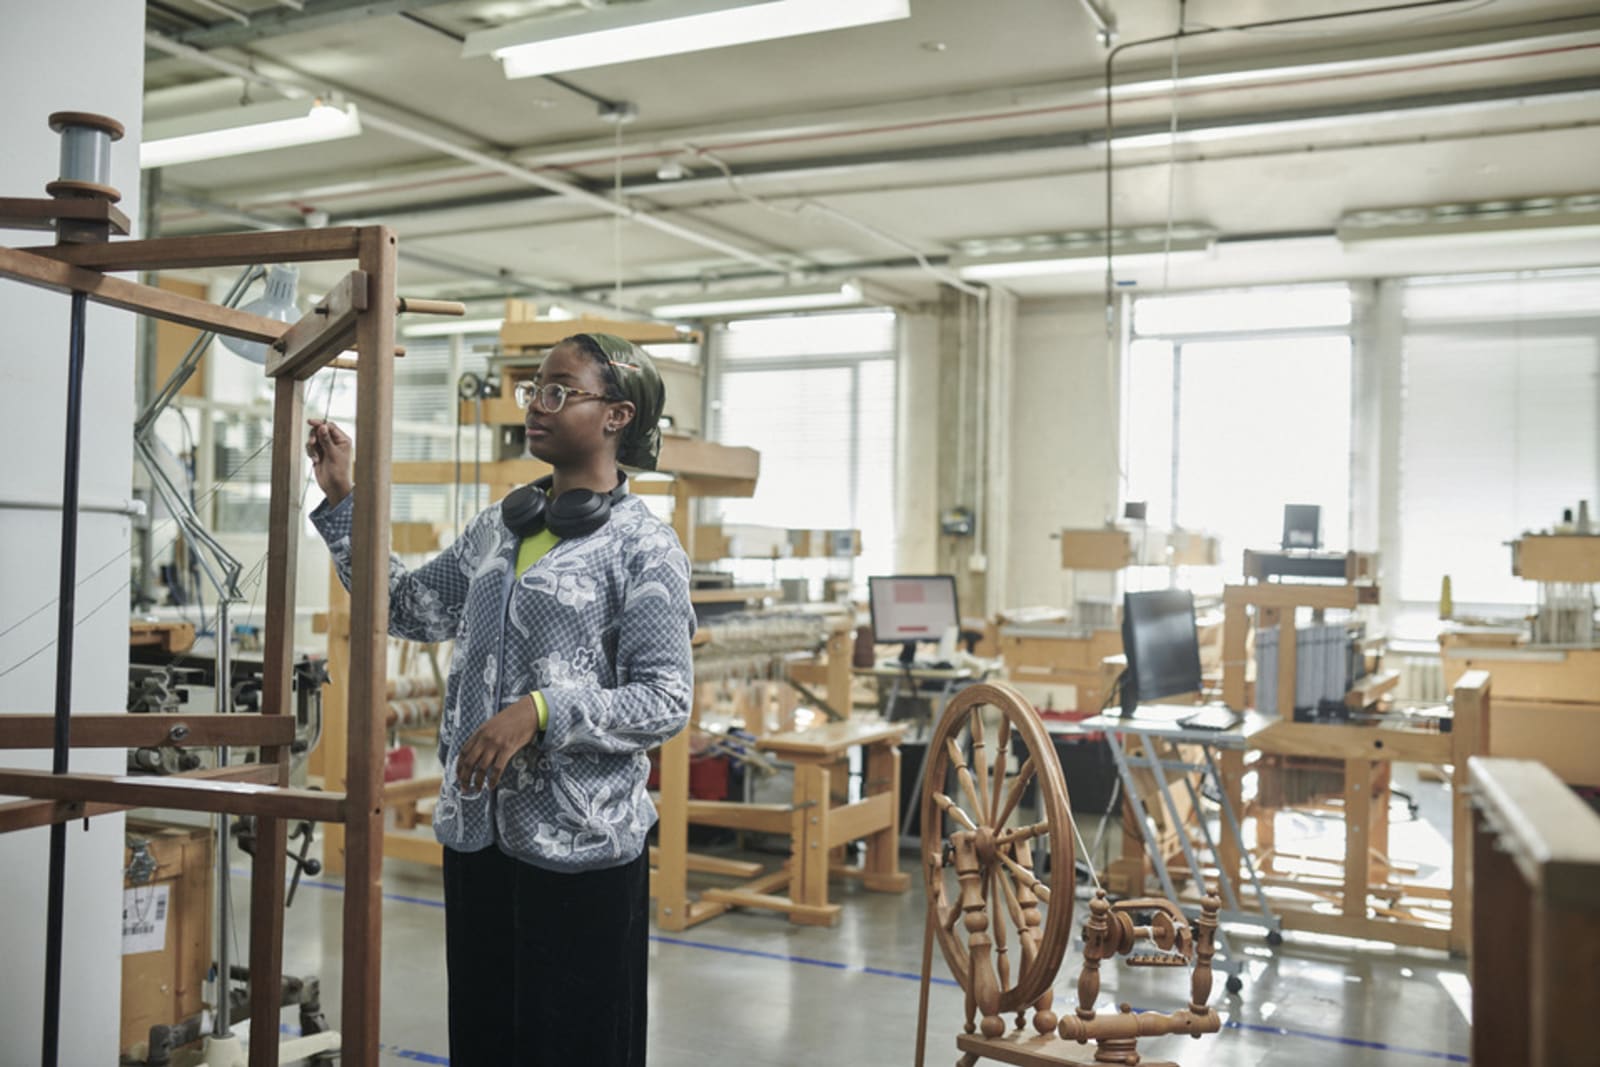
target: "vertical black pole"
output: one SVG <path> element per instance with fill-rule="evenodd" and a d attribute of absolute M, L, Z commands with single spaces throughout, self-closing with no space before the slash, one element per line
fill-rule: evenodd
<path fill-rule="evenodd" d="M 72 292 L 71 305 L 62 518 L 60 581 L 58 604 L 57 667 L 54 715 L 53 774 L 65 774 L 68 768 L 75 603 L 81 437 L 81 413 L 83 394 L 86 297 L 82 292 Z M 51 826 L 47 915 L 42 1067 L 57 1067 L 59 1052 L 66 845 L 66 824 L 57 822 Z"/>

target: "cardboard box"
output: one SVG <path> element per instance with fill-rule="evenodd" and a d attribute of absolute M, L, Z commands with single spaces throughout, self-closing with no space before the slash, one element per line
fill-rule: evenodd
<path fill-rule="evenodd" d="M 205 979 L 213 961 L 212 942 L 213 830 L 204 826 L 179 826 L 128 820 L 124 865 L 122 985 L 120 1048 L 124 1056 L 141 1061 L 147 1057 L 150 1027 L 175 1024 L 202 1011 Z"/>

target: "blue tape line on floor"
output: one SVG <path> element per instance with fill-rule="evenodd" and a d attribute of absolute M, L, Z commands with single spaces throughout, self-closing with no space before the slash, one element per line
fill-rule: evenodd
<path fill-rule="evenodd" d="M 1416 1049 L 1392 1045 L 1381 1042 L 1263 1024 L 1256 1024 L 1229 1020 L 1224 1024 L 1225 1028 L 1335 1043 L 1351 1047 L 1365 1048 L 1399 1054 L 1464 1063 L 1470 1062 L 1467 1055 L 1430 1050 Z"/>
<path fill-rule="evenodd" d="M 921 982 L 920 974 L 854 965 L 846 963 L 690 940 L 662 935 L 650 935 L 650 940 L 664 944 L 824 968 L 830 970 Z M 1470 1062 L 1467 1055 L 1431 1050 L 1407 1048 L 1376 1041 L 1285 1027 L 1228 1020 L 1224 1024 L 1224 1028 L 1325 1042 L 1398 1054 L 1461 1063 Z M 385 892 L 382 899 L 442 909 L 444 901 Z M 300 885 L 340 892 L 344 891 L 344 884 L 303 878 Z M 426 1058 L 429 1054 L 384 1048 L 388 1051 L 423 1062 L 448 1064 L 448 1059 Z M 951 978 L 931 977 L 932 984 L 958 987 L 958 983 Z M 248 871 L 234 870 L 235 876 L 248 876 Z M 1135 1006 L 1135 1011 L 1154 1010 Z"/>

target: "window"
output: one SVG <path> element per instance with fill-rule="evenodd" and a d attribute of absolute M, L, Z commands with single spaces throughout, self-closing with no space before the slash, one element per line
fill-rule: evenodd
<path fill-rule="evenodd" d="M 892 312 L 865 312 L 740 321 L 715 328 L 711 339 L 716 368 L 713 386 L 713 436 L 720 443 L 753 447 L 761 453 L 761 471 L 754 498 L 717 500 L 722 522 L 802 529 L 859 529 L 864 550 L 846 573 L 864 590 L 866 575 L 893 572 L 895 539 L 894 502 L 896 379 L 896 320 Z M 838 563 L 794 561 L 780 576 L 816 578 L 841 572 Z M 739 580 L 770 581 L 776 576 L 772 563 L 744 561 L 733 566 Z"/>
<path fill-rule="evenodd" d="M 1458 610 L 1515 611 L 1536 602 L 1535 586 L 1511 575 L 1507 542 L 1527 531 L 1548 530 L 1582 499 L 1600 505 L 1600 305 L 1600 271 L 1570 271 L 1449 279 L 1415 279 L 1404 288 L 1404 391 L 1401 439 L 1400 597 L 1433 637 L 1442 578 L 1449 574 Z"/>
<path fill-rule="evenodd" d="M 1238 577 L 1245 548 L 1274 548 L 1281 541 L 1283 506 L 1291 503 L 1320 505 L 1324 546 L 1334 551 L 1348 548 L 1351 439 L 1351 303 L 1348 286 L 1322 286 L 1141 298 L 1134 303 L 1134 332 L 1125 367 L 1124 460 L 1128 500 L 1146 500 L 1150 525 L 1208 532 L 1220 537 L 1224 575 Z"/>

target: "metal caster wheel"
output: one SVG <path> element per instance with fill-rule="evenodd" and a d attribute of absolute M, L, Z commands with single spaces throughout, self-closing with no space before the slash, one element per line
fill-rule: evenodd
<path fill-rule="evenodd" d="M 1231 975 L 1226 979 L 1225 988 L 1229 994 L 1238 994 L 1242 989 L 1242 979 L 1237 975 Z"/>

